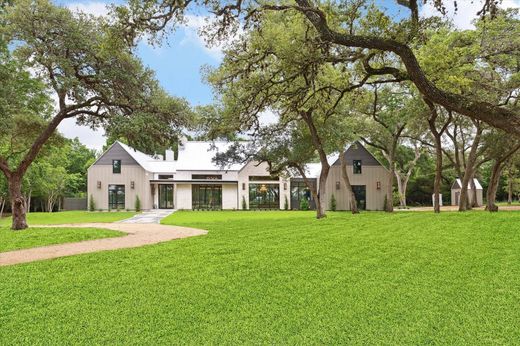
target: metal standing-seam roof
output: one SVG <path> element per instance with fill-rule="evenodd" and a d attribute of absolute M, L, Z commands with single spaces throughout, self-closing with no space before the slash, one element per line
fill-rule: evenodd
<path fill-rule="evenodd" d="M 461 189 L 462 185 L 461 179 L 459 178 L 457 178 L 453 184 L 451 188 L 452 189 Z M 477 190 L 481 190 L 483 189 L 479 181 L 475 178 L 474 179 L 474 183 Z M 472 183 L 468 182 L 468 189 L 471 189 L 471 184 Z"/>

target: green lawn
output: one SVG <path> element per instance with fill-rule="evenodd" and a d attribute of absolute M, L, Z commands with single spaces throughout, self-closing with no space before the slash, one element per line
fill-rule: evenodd
<path fill-rule="evenodd" d="M 520 340 L 520 212 L 501 212 L 494 214 L 479 212 L 434 214 L 430 213 L 365 213 L 355 216 L 345 213 L 334 213 L 324 220 L 314 220 L 312 212 L 176 212 L 164 222 L 208 229 L 210 234 L 140 248 L 90 254 L 28 264 L 0 268 L 0 344 L 266 344 L 469 344 L 518 344 Z"/>
<path fill-rule="evenodd" d="M 95 239 L 122 236 L 126 233 L 109 230 L 89 228 L 32 228 L 22 231 L 13 231 L 6 227 L 0 227 L 0 252 L 43 246 L 48 245 L 74 242 Z"/>
<path fill-rule="evenodd" d="M 129 218 L 136 214 L 135 212 L 98 212 L 76 211 L 63 211 L 61 212 L 48 213 L 46 212 L 37 212 L 29 213 L 27 217 L 29 225 L 33 224 L 42 225 L 73 223 L 75 224 L 79 223 L 102 222 L 113 222 Z M 11 218 L 0 218 L 0 226 L 11 226 Z"/>

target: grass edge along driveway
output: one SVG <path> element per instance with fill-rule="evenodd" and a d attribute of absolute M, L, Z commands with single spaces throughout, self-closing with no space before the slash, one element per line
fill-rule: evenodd
<path fill-rule="evenodd" d="M 365 213 L 355 216 L 345 213 L 332 213 L 324 220 L 315 220 L 311 212 L 178 212 L 165 219 L 162 223 L 208 229 L 208 235 L 138 248 L 85 255 L 10 267 L 0 268 L 0 344 L 33 343 L 206 344 L 268 343 L 287 344 L 514 344 L 520 340 L 520 308 L 520 233 L 517 226 L 520 214 L 513 212 L 486 213 L 482 212 L 432 214 L 428 213 Z"/>

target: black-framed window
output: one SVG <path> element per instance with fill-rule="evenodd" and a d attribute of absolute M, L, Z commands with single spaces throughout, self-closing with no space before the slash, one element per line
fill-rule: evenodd
<path fill-rule="evenodd" d="M 173 175 L 158 175 L 158 179 L 163 180 L 169 179 L 173 179 Z"/>
<path fill-rule="evenodd" d="M 360 160 L 353 160 L 353 173 L 356 174 L 362 174 L 362 161 Z"/>
<path fill-rule="evenodd" d="M 279 184 L 249 184 L 249 205 L 250 209 L 279 209 L 280 207 Z"/>
<path fill-rule="evenodd" d="M 125 209 L 125 185 L 108 185 L 109 210 L 110 209 Z"/>
<path fill-rule="evenodd" d="M 197 180 L 222 180 L 222 175 L 212 174 L 192 174 L 192 179 Z"/>
<path fill-rule="evenodd" d="M 195 211 L 195 209 L 222 209 L 222 185 L 192 185 L 192 207 Z"/>
<path fill-rule="evenodd" d="M 279 177 L 277 176 L 249 176 L 249 181 L 278 181 L 279 179 Z"/>
<path fill-rule="evenodd" d="M 121 160 L 112 160 L 113 175 L 114 174 L 120 174 L 121 172 Z"/>

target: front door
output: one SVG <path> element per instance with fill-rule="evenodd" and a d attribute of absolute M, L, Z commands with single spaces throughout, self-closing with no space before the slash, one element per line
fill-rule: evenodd
<path fill-rule="evenodd" d="M 163 184 L 159 185 L 159 208 L 162 209 L 173 209 L 174 207 L 173 199 L 174 193 L 174 185 L 170 184 Z"/>
<path fill-rule="evenodd" d="M 353 185 L 352 188 L 357 204 L 359 210 L 365 210 L 366 208 L 366 185 Z"/>

